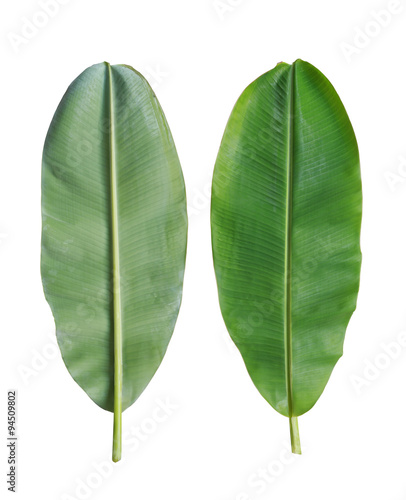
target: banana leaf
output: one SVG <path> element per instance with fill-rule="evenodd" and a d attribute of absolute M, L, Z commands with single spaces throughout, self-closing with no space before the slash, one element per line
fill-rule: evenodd
<path fill-rule="evenodd" d="M 249 85 L 238 99 L 227 124 L 215 165 L 212 188 L 211 220 L 213 257 L 221 310 L 227 329 L 240 352 L 250 376 L 262 396 L 281 414 L 289 418 L 292 450 L 295 454 L 301 451 L 297 418 L 312 408 L 324 390 L 334 366 L 342 354 L 345 331 L 356 305 L 361 264 L 360 231 L 362 200 L 358 147 L 352 126 L 340 98 L 327 78 L 309 63 L 299 60 L 292 64 L 281 63 Z"/>
<path fill-rule="evenodd" d="M 122 412 L 140 396 L 161 363 L 173 331 L 180 307 L 186 253 L 187 221 L 185 190 L 181 168 L 169 126 L 153 91 L 143 76 L 129 66 L 100 63 L 87 69 L 69 86 L 54 115 L 44 146 L 42 170 L 42 236 L 41 269 L 44 292 L 55 319 L 57 340 L 66 366 L 73 378 L 95 403 L 107 411 L 114 412 L 113 461 L 121 459 Z"/>

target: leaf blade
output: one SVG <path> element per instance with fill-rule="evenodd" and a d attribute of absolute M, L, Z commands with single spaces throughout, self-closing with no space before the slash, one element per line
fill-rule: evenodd
<path fill-rule="evenodd" d="M 359 241 L 361 210 L 361 191 L 358 150 L 353 130 L 341 101 L 328 80 L 311 65 L 299 60 L 291 66 L 283 63 L 254 81 L 241 95 L 232 112 L 224 134 L 214 171 L 212 193 L 212 234 L 213 256 L 222 314 L 230 334 L 241 353 L 251 378 L 264 398 L 284 416 L 297 417 L 310 409 L 321 395 L 333 368 L 342 351 L 345 329 L 355 306 L 359 283 L 360 258 Z"/>
<path fill-rule="evenodd" d="M 181 301 L 186 249 L 187 225 L 186 201 L 183 177 L 176 150 L 165 116 L 152 90 L 141 74 L 126 66 L 113 66 L 103 63 L 88 68 L 70 86 L 57 109 L 49 130 L 44 148 L 42 209 L 43 219 L 41 270 L 45 295 L 54 315 L 58 341 L 66 366 L 75 380 L 99 406 L 118 415 L 132 404 L 143 391 L 162 361 L 176 321 Z"/>

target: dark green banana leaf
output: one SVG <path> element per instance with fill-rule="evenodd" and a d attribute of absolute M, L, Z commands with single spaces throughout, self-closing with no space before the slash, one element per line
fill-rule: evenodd
<path fill-rule="evenodd" d="M 42 241 L 41 270 L 45 295 L 54 315 L 57 337 L 64 361 L 71 375 L 97 405 L 114 413 L 113 461 L 121 458 L 121 413 L 139 397 L 160 365 L 171 337 L 180 307 L 186 250 L 187 228 L 186 196 L 181 168 L 167 121 L 152 89 L 142 76 L 129 66 L 101 63 L 86 69 L 69 87 L 57 109 L 49 129 L 44 148 L 42 174 Z"/>
<path fill-rule="evenodd" d="M 237 101 L 227 124 L 214 170 L 211 214 L 213 257 L 222 314 L 230 335 L 240 351 L 252 380 L 264 398 L 281 414 L 289 417 L 293 452 L 301 453 L 297 417 L 311 409 L 322 393 L 337 361 L 341 357 L 346 328 L 356 305 L 361 264 L 360 233 L 362 198 L 358 148 L 354 132 L 341 100 L 327 78 L 309 63 L 299 60 L 291 65 L 281 63 L 248 86 Z"/>

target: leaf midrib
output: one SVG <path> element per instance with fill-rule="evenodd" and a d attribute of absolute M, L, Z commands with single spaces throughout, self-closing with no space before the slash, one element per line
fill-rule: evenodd
<path fill-rule="evenodd" d="M 291 239 L 293 194 L 292 189 L 293 165 L 293 148 L 294 116 L 293 112 L 294 104 L 294 64 L 290 67 L 289 84 L 288 122 L 287 153 L 286 211 L 285 220 L 285 259 L 284 290 L 285 306 L 284 329 L 285 357 L 285 368 L 286 386 L 288 410 L 289 417 L 292 417 L 293 406 L 292 369 L 292 335 L 291 312 L 291 284 L 292 262 L 292 243 Z"/>
<path fill-rule="evenodd" d="M 109 160 L 110 174 L 111 223 L 113 279 L 113 317 L 114 339 L 114 426 L 113 439 L 117 444 L 118 455 L 112 459 L 115 461 L 119 460 L 121 455 L 121 425 L 122 403 L 122 381 L 123 377 L 122 368 L 122 327 L 121 304 L 120 267 L 119 244 L 118 207 L 117 180 L 117 171 L 115 125 L 115 115 L 111 67 L 107 62 L 109 81 L 109 103 L 110 125 L 109 129 L 110 133 L 110 156 Z"/>

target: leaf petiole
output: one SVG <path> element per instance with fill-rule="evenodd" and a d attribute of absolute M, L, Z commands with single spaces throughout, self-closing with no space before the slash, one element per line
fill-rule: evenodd
<path fill-rule="evenodd" d="M 301 448 L 299 430 L 298 423 L 298 419 L 299 418 L 291 416 L 293 417 L 289 417 L 290 430 L 291 444 L 292 453 L 299 454 L 301 454 Z"/>

